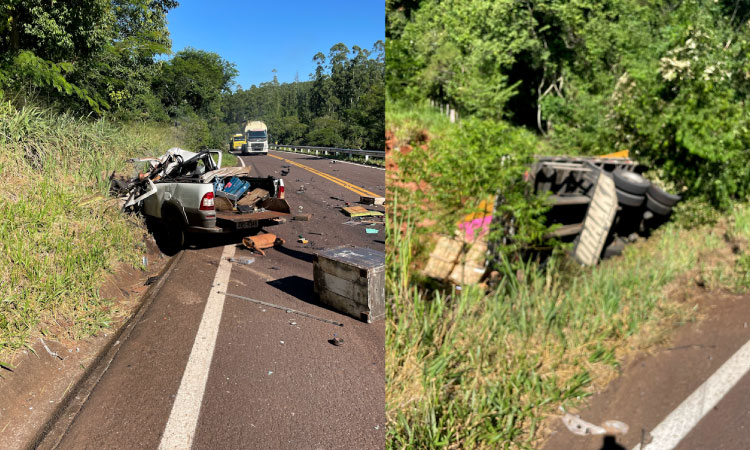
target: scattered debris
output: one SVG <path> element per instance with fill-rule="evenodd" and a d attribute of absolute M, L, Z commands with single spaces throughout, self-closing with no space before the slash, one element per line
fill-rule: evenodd
<path fill-rule="evenodd" d="M 331 196 L 330 199 L 331 199 L 343 202 L 346 201 L 342 198 L 336 197 Z"/>
<path fill-rule="evenodd" d="M 380 231 L 379 230 L 371 228 L 367 228 L 365 229 L 367 234 L 376 234 Z"/>
<path fill-rule="evenodd" d="M 487 242 L 481 239 L 471 242 L 445 236 L 441 236 L 435 248 L 430 255 L 428 262 L 423 271 L 424 275 L 437 279 L 450 281 L 458 285 L 470 284 L 479 282 L 486 271 L 486 260 Z"/>
<path fill-rule="evenodd" d="M 322 236 L 323 234 L 324 233 L 314 232 L 310 232 L 312 231 L 308 232 L 308 234 L 317 235 L 318 235 Z"/>
<path fill-rule="evenodd" d="M 384 205 L 385 203 L 385 198 L 383 197 L 377 197 L 361 196 L 360 199 L 360 203 L 370 205 Z"/>
<path fill-rule="evenodd" d="M 339 346 L 343 345 L 344 341 L 344 339 L 340 337 L 336 337 L 338 336 L 335 334 L 334 334 L 333 338 L 328 341 L 330 343 L 335 346 Z"/>
<path fill-rule="evenodd" d="M 297 241 L 299 243 L 304 244 L 308 244 L 309 242 L 308 240 L 302 237 L 299 237 Z"/>
<path fill-rule="evenodd" d="M 341 209 L 349 216 L 352 217 L 377 216 L 384 216 L 383 212 L 377 211 L 368 210 L 360 206 L 355 206 L 351 207 L 345 207 Z"/>
<path fill-rule="evenodd" d="M 160 276 L 152 276 L 148 277 L 144 284 L 145 286 L 149 286 L 158 281 L 159 277 Z"/>
<path fill-rule="evenodd" d="M 308 214 L 302 214 L 294 215 L 292 218 L 292 220 L 299 221 L 308 221 L 311 219 L 312 215 L 313 214 L 306 213 Z"/>
<path fill-rule="evenodd" d="M 228 257 L 230 258 L 226 258 L 229 262 L 242 264 L 247 265 L 249 265 L 255 262 L 255 258 L 238 258 Z"/>
<path fill-rule="evenodd" d="M 147 266 L 148 264 L 148 260 L 147 256 L 143 256 L 142 259 L 142 264 L 143 266 Z"/>
<path fill-rule="evenodd" d="M 47 352 L 47 353 L 54 358 L 59 358 L 57 359 L 63 360 L 63 359 L 60 355 L 55 352 L 52 352 L 47 345 L 43 339 L 43 338 L 40 337 L 40 341 Z"/>
<path fill-rule="evenodd" d="M 282 339 L 280 342 L 281 345 L 284 345 L 285 343 Z"/>
<path fill-rule="evenodd" d="M 338 326 L 343 327 L 344 325 L 338 322 L 331 320 L 322 318 L 303 312 L 299 311 L 273 304 L 250 298 L 225 292 L 218 292 L 224 295 L 241 299 L 265 306 L 285 311 L 286 312 L 295 314 Z"/>
<path fill-rule="evenodd" d="M 251 236 L 243 238 L 242 243 L 245 247 L 262 255 L 265 256 L 265 252 L 261 249 L 263 249 L 286 244 L 283 238 L 279 238 L 274 234 L 269 233 L 261 235 Z"/>
<path fill-rule="evenodd" d="M 568 430 L 577 435 L 583 436 L 609 434 L 607 435 L 626 434 L 629 429 L 628 425 L 622 422 L 614 420 L 605 421 L 601 426 L 597 426 L 582 419 L 577 415 L 566 413 L 560 418 Z"/>
<path fill-rule="evenodd" d="M 237 202 L 238 205 L 255 206 L 258 202 L 258 201 L 269 196 L 269 191 L 261 188 L 255 188 Z"/>

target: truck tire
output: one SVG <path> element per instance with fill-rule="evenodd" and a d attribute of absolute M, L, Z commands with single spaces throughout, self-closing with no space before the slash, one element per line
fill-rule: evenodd
<path fill-rule="evenodd" d="M 655 199 L 648 193 L 646 195 L 646 208 L 650 211 L 657 215 L 661 216 L 665 216 L 669 215 L 671 211 L 671 207 L 663 204 Z"/>
<path fill-rule="evenodd" d="M 682 198 L 677 195 L 670 194 L 658 187 L 652 184 L 648 189 L 647 194 L 654 200 L 663 205 L 667 207 L 672 207 Z"/>
<path fill-rule="evenodd" d="M 619 204 L 625 206 L 634 207 L 638 207 L 642 205 L 645 199 L 643 195 L 636 195 L 623 191 L 616 187 L 617 199 Z"/>
<path fill-rule="evenodd" d="M 648 190 L 651 183 L 639 174 L 630 171 L 616 170 L 612 173 L 617 189 L 626 193 L 639 196 L 643 196 Z"/>

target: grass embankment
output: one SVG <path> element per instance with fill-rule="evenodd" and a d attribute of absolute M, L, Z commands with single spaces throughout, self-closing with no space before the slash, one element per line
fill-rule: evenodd
<path fill-rule="evenodd" d="M 388 444 L 390 448 L 466 448 L 537 447 L 544 422 L 559 406 L 574 407 L 594 389 L 612 379 L 629 354 L 663 341 L 675 326 L 698 317 L 694 302 L 685 300 L 698 281 L 706 289 L 745 290 L 748 259 L 743 253 L 750 234 L 750 207 L 742 205 L 717 224 L 685 228 L 671 222 L 657 231 L 651 238 L 628 246 L 623 254 L 589 269 L 573 265 L 562 255 L 553 258 L 543 270 L 533 264 L 504 268 L 500 283 L 488 291 L 465 285 L 462 290 L 431 290 L 421 285 L 415 268 L 423 266 L 439 223 L 432 227 L 416 226 L 437 215 L 441 205 L 429 201 L 430 209 L 420 208 L 428 199 L 441 197 L 439 182 L 425 189 L 395 189 L 389 180 L 387 279 L 388 304 L 386 341 Z M 437 168 L 443 160 L 440 151 L 487 152 L 488 148 L 451 146 L 450 123 L 430 112 L 389 114 L 387 126 L 401 143 L 421 137 L 425 128 L 440 145 L 429 146 L 430 160 Z M 474 178 L 464 178 L 464 192 L 482 193 Z M 404 173 L 406 158 L 394 158 Z"/>
<path fill-rule="evenodd" d="M 13 351 L 25 346 L 36 336 L 43 335 L 63 340 L 81 338 L 108 326 L 116 313 L 107 299 L 101 298 L 98 291 L 105 275 L 112 272 L 119 263 L 138 265 L 145 246 L 142 242 L 143 229 L 139 219 L 121 214 L 115 200 L 107 199 L 108 182 L 101 175 L 124 167 L 126 157 L 161 155 L 167 148 L 180 144 L 182 137 L 172 128 L 150 124 L 117 125 L 103 120 L 93 121 L 74 118 L 31 107 L 16 110 L 9 102 L 0 104 L 0 242 L 0 361 L 7 361 Z"/>

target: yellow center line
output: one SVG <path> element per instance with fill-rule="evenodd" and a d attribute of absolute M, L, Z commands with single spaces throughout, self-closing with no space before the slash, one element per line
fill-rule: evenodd
<path fill-rule="evenodd" d="M 362 196 L 379 197 L 379 195 L 353 184 L 307 166 L 269 153 L 268 156 L 284 161 L 311 172 L 337 184 Z"/>

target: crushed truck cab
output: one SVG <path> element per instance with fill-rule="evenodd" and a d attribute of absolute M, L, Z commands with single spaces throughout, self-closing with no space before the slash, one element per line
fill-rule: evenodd
<path fill-rule="evenodd" d="M 283 218 L 290 214 L 289 206 L 284 199 L 284 184 L 282 179 L 271 177 L 251 177 L 249 167 L 235 167 L 221 168 L 221 151 L 209 150 L 196 153 L 172 147 L 162 158 L 145 158 L 137 161 L 148 163 L 150 169 L 136 178 L 126 181 L 121 178 L 112 187 L 127 195 L 123 209 L 143 212 L 147 220 L 161 225 L 174 245 L 181 247 L 184 243 L 184 232 L 223 233 L 256 229 L 281 223 Z"/>

